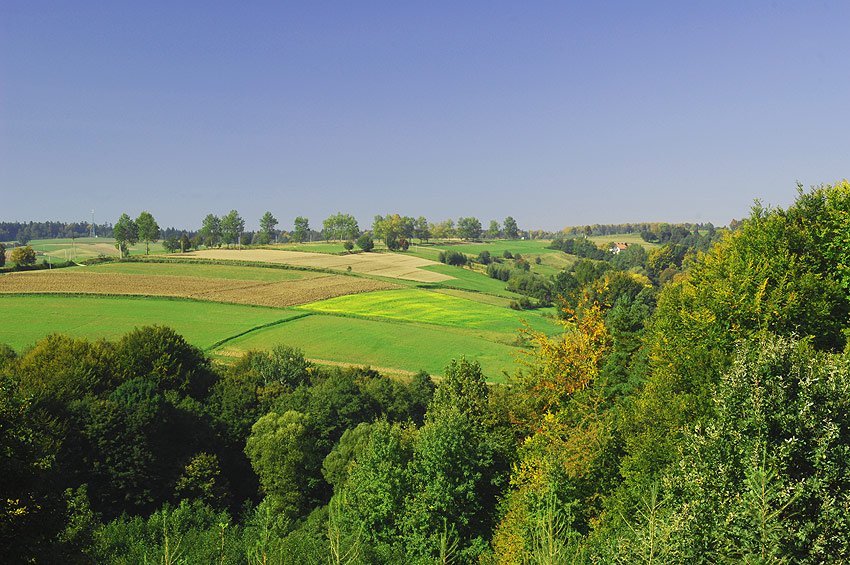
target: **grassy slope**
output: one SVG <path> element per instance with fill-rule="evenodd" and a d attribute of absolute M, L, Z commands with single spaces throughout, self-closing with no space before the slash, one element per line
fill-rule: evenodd
<path fill-rule="evenodd" d="M 313 315 L 259 330 L 235 339 L 223 345 L 221 351 L 259 349 L 268 349 L 282 342 L 303 349 L 308 357 L 322 360 L 354 363 L 410 371 L 425 370 L 432 374 L 441 374 L 451 359 L 465 355 L 468 359 L 477 360 L 490 380 L 502 381 L 502 369 L 512 374 L 515 368 L 514 355 L 516 348 L 445 328 L 330 316 Z"/>
<path fill-rule="evenodd" d="M 7 343 L 19 351 L 50 333 L 56 332 L 78 337 L 115 339 L 137 326 L 158 324 L 170 326 L 196 346 L 207 349 L 219 341 L 262 325 L 290 318 L 299 314 L 290 310 L 215 303 L 151 298 L 62 296 L 46 295 L 0 295 L 0 307 L 4 313 L 4 322 L 0 328 L 0 342 Z"/>
<path fill-rule="evenodd" d="M 534 329 L 552 331 L 552 322 L 533 312 L 520 312 L 483 303 L 476 303 L 455 296 L 416 289 L 400 289 L 345 296 L 321 301 L 297 307 L 302 310 L 382 319 L 407 322 L 424 323 L 505 333 L 514 333 L 521 325 L 521 317 Z"/>

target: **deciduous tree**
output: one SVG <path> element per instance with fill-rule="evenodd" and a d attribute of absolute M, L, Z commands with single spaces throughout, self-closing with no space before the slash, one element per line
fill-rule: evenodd
<path fill-rule="evenodd" d="M 138 241 L 138 233 L 137 226 L 126 213 L 121 215 L 119 219 L 113 227 L 113 236 L 116 242 L 116 246 L 119 251 L 119 257 L 122 259 L 125 253 L 129 254 L 129 247 Z"/>
<path fill-rule="evenodd" d="M 294 221 L 294 226 L 293 239 L 298 242 L 304 242 L 308 238 L 310 229 L 308 219 L 300 216 L 297 216 Z"/>
<path fill-rule="evenodd" d="M 153 216 L 148 211 L 142 211 L 135 222 L 139 240 L 145 243 L 146 247 L 146 255 L 149 254 L 149 244 L 160 240 L 160 229 Z"/>

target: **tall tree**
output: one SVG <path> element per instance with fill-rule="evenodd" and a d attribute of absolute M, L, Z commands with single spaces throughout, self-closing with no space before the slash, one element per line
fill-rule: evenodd
<path fill-rule="evenodd" d="M 221 226 L 221 220 L 216 216 L 212 214 L 208 214 L 203 220 L 202 227 L 199 233 L 203 236 L 204 241 L 208 248 L 215 245 L 219 242 L 222 233 Z"/>
<path fill-rule="evenodd" d="M 1 267 L 5 266 L 6 258 L 5 251 L 5 247 L 1 242 L 0 244 L 0 267 Z"/>
<path fill-rule="evenodd" d="M 266 244 L 271 242 L 278 220 L 268 210 L 260 220 L 261 233 L 259 242 L 262 244 Z"/>
<path fill-rule="evenodd" d="M 294 226 L 293 239 L 299 242 L 302 242 L 306 240 L 310 232 L 309 223 L 308 219 L 304 217 L 299 216 L 294 219 Z"/>
<path fill-rule="evenodd" d="M 119 251 L 119 256 L 121 259 L 126 251 L 129 255 L 128 246 L 135 244 L 138 240 L 138 233 L 136 224 L 133 221 L 126 213 L 123 213 L 113 227 L 113 235 L 116 242 L 116 247 Z"/>
<path fill-rule="evenodd" d="M 501 233 L 501 229 L 499 223 L 495 220 L 491 220 L 489 228 L 487 234 L 488 238 L 495 239 L 499 237 Z"/>
<path fill-rule="evenodd" d="M 510 216 L 505 218 L 503 227 L 504 235 L 505 239 L 518 239 L 518 228 L 515 220 Z"/>
<path fill-rule="evenodd" d="M 356 239 L 359 235 L 359 229 L 357 221 L 352 215 L 347 214 L 338 213 L 324 220 L 324 232 L 326 239 L 335 239 L 340 240 L 347 239 L 351 240 Z"/>
<path fill-rule="evenodd" d="M 481 234 L 481 225 L 479 220 L 474 217 L 464 218 L 462 217 L 458 219 L 457 232 L 458 236 L 462 239 L 468 240 L 473 239 L 478 239 Z"/>
<path fill-rule="evenodd" d="M 139 239 L 145 243 L 146 247 L 146 255 L 149 254 L 149 244 L 160 240 L 160 228 L 151 214 L 146 211 L 142 211 L 139 217 L 135 220 Z"/>
<path fill-rule="evenodd" d="M 244 231 L 245 223 L 244 221 L 236 210 L 231 210 L 228 214 L 221 219 L 221 226 L 222 236 L 225 242 L 229 243 L 239 244 L 242 232 Z"/>
<path fill-rule="evenodd" d="M 414 224 L 414 231 L 415 237 L 419 238 L 421 242 L 426 241 L 431 238 L 431 234 L 429 228 L 429 224 L 424 216 L 419 216 L 416 220 Z"/>

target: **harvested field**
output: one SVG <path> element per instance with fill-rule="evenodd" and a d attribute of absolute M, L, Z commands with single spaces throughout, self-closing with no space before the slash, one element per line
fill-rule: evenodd
<path fill-rule="evenodd" d="M 217 250 L 203 250 L 182 254 L 181 257 L 226 260 L 252 261 L 284 264 L 344 271 L 350 267 L 353 272 L 430 283 L 437 283 L 451 280 L 455 277 L 439 273 L 425 270 L 420 267 L 436 265 L 441 263 L 398 253 L 365 253 L 338 255 L 267 249 L 253 250 L 215 249 Z"/>
<path fill-rule="evenodd" d="M 75 270 L 8 273 L 0 277 L 0 293 L 58 293 L 179 297 L 230 303 L 277 307 L 292 306 L 345 295 L 395 288 L 395 285 L 378 281 L 348 276 L 329 275 L 300 280 L 269 282 L 172 276 L 151 276 L 116 273 L 102 273 L 80 272 Z"/>

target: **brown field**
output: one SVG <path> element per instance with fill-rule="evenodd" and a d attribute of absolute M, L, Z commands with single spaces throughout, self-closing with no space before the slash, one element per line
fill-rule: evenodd
<path fill-rule="evenodd" d="M 113 273 L 90 273 L 71 270 L 9 273 L 0 277 L 0 293 L 60 293 L 180 297 L 221 302 L 277 307 L 292 306 L 345 295 L 394 288 L 393 284 L 350 276 L 330 275 L 300 280 L 269 282 L 170 276 L 154 276 Z"/>
<path fill-rule="evenodd" d="M 293 251 L 264 249 L 256 250 L 212 249 L 181 254 L 181 257 L 226 260 L 235 260 L 285 264 L 344 271 L 351 267 L 352 272 L 430 283 L 443 282 L 455 278 L 447 275 L 423 270 L 419 267 L 441 264 L 434 261 L 397 253 L 361 253 L 342 255 L 333 255 Z"/>

